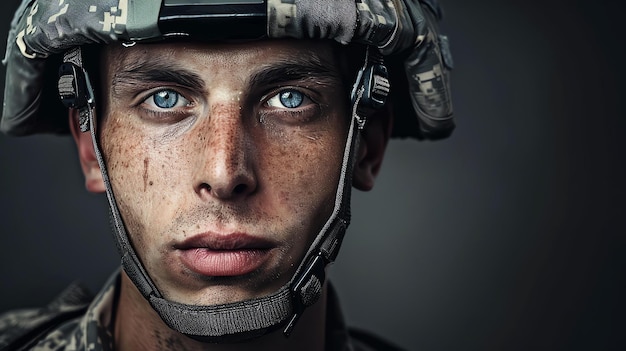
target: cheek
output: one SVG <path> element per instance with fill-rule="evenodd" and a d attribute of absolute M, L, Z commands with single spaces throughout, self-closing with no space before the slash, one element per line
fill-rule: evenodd
<path fill-rule="evenodd" d="M 133 137 L 138 134 L 136 129 L 129 125 L 120 125 L 118 116 L 112 115 L 103 126 L 101 136 L 101 143 L 108 173 L 110 177 L 114 192 L 119 201 L 129 192 L 135 193 L 139 188 L 137 183 L 138 179 L 135 175 L 146 167 L 140 160 L 143 154 L 144 147 L 140 139 Z"/>
<path fill-rule="evenodd" d="M 103 127 L 101 135 L 101 143 L 111 183 L 116 200 L 125 223 L 134 240 L 141 240 L 141 233 L 152 230 L 156 226 L 160 225 L 157 220 L 166 216 L 154 216 L 155 211 L 165 212 L 174 202 L 172 196 L 177 192 L 164 190 L 174 186 L 171 180 L 178 178 L 175 172 L 180 169 L 173 164 L 176 156 L 162 149 L 161 145 L 146 137 L 144 130 L 130 123 L 120 123 L 124 119 L 112 114 Z"/>
<path fill-rule="evenodd" d="M 275 200 L 279 202 L 279 207 L 288 212 L 287 216 L 297 221 L 303 226 L 320 227 L 317 223 L 325 221 L 332 211 L 341 165 L 341 151 L 343 147 L 342 136 L 328 133 L 317 133 L 315 137 L 311 137 L 312 133 L 304 133 L 300 131 L 293 131 L 283 135 L 280 141 L 268 142 L 264 152 L 260 155 L 261 167 L 264 171 L 260 181 L 270 188 L 270 192 L 276 194 Z"/>

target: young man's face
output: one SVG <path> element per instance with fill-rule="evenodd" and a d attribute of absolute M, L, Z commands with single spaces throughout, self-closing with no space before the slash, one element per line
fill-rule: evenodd
<path fill-rule="evenodd" d="M 332 211 L 349 120 L 347 90 L 342 81 L 336 53 L 329 43 L 294 41 L 267 41 L 236 44 L 176 44 L 140 45 L 130 48 L 117 47 L 105 49 L 104 100 L 100 138 L 114 193 L 132 242 L 148 272 L 166 298 L 179 302 L 202 305 L 227 303 L 266 295 L 275 291 L 289 280 L 309 245 Z"/>

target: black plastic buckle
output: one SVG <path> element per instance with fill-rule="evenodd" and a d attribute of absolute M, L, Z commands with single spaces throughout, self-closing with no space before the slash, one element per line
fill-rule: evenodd
<path fill-rule="evenodd" d="M 285 336 L 289 336 L 292 331 L 295 324 L 302 314 L 305 309 L 315 303 L 321 295 L 325 278 L 325 267 L 327 264 L 326 260 L 322 252 L 318 252 L 316 256 L 312 257 L 305 271 L 295 285 L 291 289 L 291 293 L 293 305 L 293 313 L 292 317 L 285 328 L 283 332 Z"/>
<path fill-rule="evenodd" d="M 383 56 L 377 48 L 372 47 L 368 47 L 366 53 L 365 63 L 358 74 L 351 94 L 351 98 L 354 116 L 356 119 L 358 129 L 363 129 L 369 116 L 376 110 L 381 108 L 386 104 L 390 91 L 389 75 L 386 67 L 383 62 Z"/>
<path fill-rule="evenodd" d="M 59 95 L 62 103 L 68 108 L 77 109 L 79 112 L 79 125 L 81 132 L 87 132 L 90 128 L 90 123 L 89 118 L 95 103 L 94 95 L 88 74 L 83 68 L 73 62 L 81 62 L 80 53 L 80 49 L 66 53 L 65 61 L 59 66 L 59 77 L 57 86 Z"/>
<path fill-rule="evenodd" d="M 87 106 L 90 95 L 89 94 L 83 69 L 70 62 L 63 62 L 59 68 L 58 90 L 62 103 L 68 108 L 80 109 Z"/>
<path fill-rule="evenodd" d="M 367 67 L 363 77 L 363 82 L 364 90 L 361 102 L 362 103 L 371 108 L 376 109 L 382 108 L 385 104 L 390 91 L 390 86 L 387 68 L 382 64 L 372 64 Z"/>

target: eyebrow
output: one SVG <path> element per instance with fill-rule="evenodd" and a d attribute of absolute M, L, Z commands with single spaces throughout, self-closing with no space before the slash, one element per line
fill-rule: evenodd
<path fill-rule="evenodd" d="M 119 95 L 125 91 L 124 87 L 136 85 L 139 82 L 164 82 L 176 84 L 186 87 L 200 89 L 204 88 L 204 81 L 199 75 L 172 62 L 149 61 L 142 59 L 116 71 L 112 79 L 111 84 L 112 90 L 114 94 Z"/>
<path fill-rule="evenodd" d="M 320 58 L 315 55 L 302 57 L 279 58 L 275 62 L 261 66 L 252 74 L 248 84 L 248 89 L 261 86 L 279 85 L 289 81 L 309 82 L 319 85 L 326 85 L 335 84 L 342 81 L 341 73 L 335 65 L 323 62 Z M 176 84 L 186 87 L 204 90 L 204 80 L 197 74 L 173 62 L 163 61 L 150 61 L 143 58 L 137 61 L 117 70 L 113 76 L 111 83 L 112 93 L 117 96 L 123 95 L 127 87 L 131 88 L 142 82 L 164 82 Z"/>
<path fill-rule="evenodd" d="M 325 85 L 340 82 L 342 81 L 342 77 L 335 65 L 324 63 L 317 57 L 313 56 L 289 58 L 278 59 L 276 62 L 260 67 L 252 76 L 249 83 L 250 87 L 265 85 L 277 85 L 289 81 L 309 81 L 312 83 Z"/>

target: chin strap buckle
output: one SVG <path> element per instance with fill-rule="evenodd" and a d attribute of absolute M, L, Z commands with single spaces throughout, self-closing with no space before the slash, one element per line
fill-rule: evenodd
<path fill-rule="evenodd" d="M 305 309 L 315 303 L 321 295 L 323 286 L 325 279 L 325 267 L 328 263 L 321 252 L 317 252 L 319 253 L 311 259 L 306 270 L 301 277 L 291 289 L 293 304 L 293 314 L 283 332 L 284 335 L 288 337 L 291 333 L 293 328 Z"/>
<path fill-rule="evenodd" d="M 337 219 L 327 238 L 322 244 L 316 255 L 310 258 L 304 270 L 291 288 L 291 292 L 293 305 L 293 314 L 283 332 L 285 336 L 290 336 L 294 326 L 306 308 L 311 306 L 318 300 L 322 293 L 325 280 L 325 267 L 330 263 L 334 262 L 337 255 L 347 227 L 347 221 L 343 219 Z"/>

